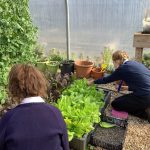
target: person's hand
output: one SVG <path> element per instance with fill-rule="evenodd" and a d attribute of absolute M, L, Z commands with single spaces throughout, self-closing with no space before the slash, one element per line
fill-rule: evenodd
<path fill-rule="evenodd" d="M 92 79 L 90 80 L 88 80 L 87 83 L 89 86 L 93 84 L 94 84 L 94 80 Z"/>

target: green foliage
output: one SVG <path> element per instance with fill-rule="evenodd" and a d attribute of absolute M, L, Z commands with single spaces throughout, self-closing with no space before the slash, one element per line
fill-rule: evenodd
<path fill-rule="evenodd" d="M 59 51 L 57 51 L 54 47 L 51 51 L 50 49 L 50 53 L 48 59 L 50 61 L 58 61 L 59 62 L 63 61 L 63 57 L 61 57 L 61 55 Z"/>
<path fill-rule="evenodd" d="M 11 1 L 5 0 L 1 0 L 0 3 L 0 54 L 0 71 L 2 75 L 0 77 L 0 87 L 5 87 L 7 84 L 7 76 L 10 68 L 12 64 L 19 63 L 33 62 L 33 64 L 36 60 L 36 56 L 34 50 L 36 44 L 37 36 L 37 28 L 33 26 L 30 16 L 28 4 L 29 0 L 17 0 Z M 0 102 L 2 100 L 1 96 L 0 98 Z"/>
<path fill-rule="evenodd" d="M 104 128 L 111 128 L 116 126 L 116 125 L 105 122 L 100 122 L 99 125 Z"/>
<path fill-rule="evenodd" d="M 113 65 L 111 64 L 106 67 L 106 72 L 111 74 L 115 69 Z"/>
<path fill-rule="evenodd" d="M 5 88 L 0 86 L 1 91 L 0 94 L 0 104 L 4 104 L 6 100 L 7 96 L 6 89 Z"/>
<path fill-rule="evenodd" d="M 103 105 L 104 104 L 103 100 L 104 96 L 104 92 L 102 91 L 97 91 L 94 85 L 93 86 L 89 86 L 87 85 L 87 81 L 83 79 L 84 80 L 75 80 L 73 84 L 72 84 L 65 90 L 63 92 L 61 97 L 56 105 L 61 111 L 66 122 L 68 131 L 69 139 L 70 141 L 73 137 L 77 137 L 80 138 L 85 134 L 92 130 L 93 129 L 93 125 L 94 123 L 98 123 L 100 121 L 99 114 L 100 116 L 99 110 Z"/>
<path fill-rule="evenodd" d="M 108 65 L 107 66 L 112 64 L 112 56 L 113 50 L 108 47 L 105 47 L 103 51 L 102 52 L 103 65 L 104 64 Z"/>
<path fill-rule="evenodd" d="M 142 63 L 148 68 L 150 69 L 150 53 L 145 53 L 143 57 Z"/>

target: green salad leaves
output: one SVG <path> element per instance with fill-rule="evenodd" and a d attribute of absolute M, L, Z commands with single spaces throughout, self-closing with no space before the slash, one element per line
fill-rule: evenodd
<path fill-rule="evenodd" d="M 69 137 L 69 141 L 72 140 L 73 137 L 77 137 L 80 138 L 85 134 L 89 132 L 93 129 L 93 125 L 94 123 L 98 123 L 100 120 L 100 114 L 99 110 L 104 104 L 103 100 L 104 98 L 104 92 L 101 90 L 96 90 L 95 85 L 89 86 L 87 85 L 87 81 L 84 79 L 80 80 L 75 80 L 73 84 L 71 84 L 68 88 L 64 90 L 60 99 L 58 99 L 57 103 L 54 105 L 58 108 L 59 108 L 62 113 L 62 114 L 67 125 L 68 133 Z"/>

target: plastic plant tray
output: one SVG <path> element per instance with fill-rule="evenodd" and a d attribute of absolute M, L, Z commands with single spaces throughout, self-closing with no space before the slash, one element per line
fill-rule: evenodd
<path fill-rule="evenodd" d="M 123 145 L 125 132 L 126 132 L 125 128 L 118 127 L 118 126 L 110 128 L 103 128 L 98 125 L 97 125 L 94 131 L 91 135 L 90 144 L 96 146 L 109 150 L 121 150 Z"/>
<path fill-rule="evenodd" d="M 128 119 L 117 118 L 113 116 L 106 114 L 106 111 L 107 107 L 110 103 L 111 96 L 111 92 L 109 92 L 109 93 L 105 99 L 105 103 L 104 107 L 100 110 L 101 114 L 101 116 L 100 116 L 102 121 L 114 124 L 118 126 L 126 128 L 127 124 L 127 121 Z"/>

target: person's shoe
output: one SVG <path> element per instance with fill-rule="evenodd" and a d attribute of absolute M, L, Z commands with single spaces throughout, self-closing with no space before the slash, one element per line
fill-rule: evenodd
<path fill-rule="evenodd" d="M 148 107 L 145 111 L 147 114 L 148 121 L 150 124 L 150 107 Z"/>

